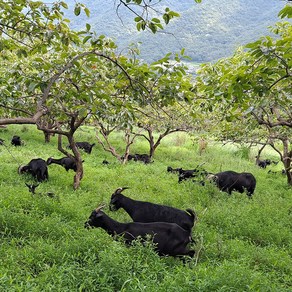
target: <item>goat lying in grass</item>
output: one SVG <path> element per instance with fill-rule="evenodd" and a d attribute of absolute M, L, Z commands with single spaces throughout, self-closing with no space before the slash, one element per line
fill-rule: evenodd
<path fill-rule="evenodd" d="M 37 181 L 41 182 L 45 180 L 48 180 L 48 170 L 47 166 L 46 161 L 40 158 L 36 158 L 38 159 L 32 159 L 27 165 L 21 166 L 18 169 L 18 173 L 21 174 L 26 173 L 30 173 Z"/>
<path fill-rule="evenodd" d="M 193 178 L 197 178 L 202 185 L 203 183 L 203 182 L 208 173 L 205 169 L 201 168 L 201 165 L 198 165 L 195 169 L 185 170 L 181 168 L 173 168 L 169 166 L 167 167 L 167 171 L 173 173 L 178 173 L 178 181 L 179 183 L 185 180 Z"/>
<path fill-rule="evenodd" d="M 93 211 L 92 212 L 89 218 L 85 223 L 86 228 L 94 227 L 96 228 L 101 227 L 109 234 L 112 236 L 121 236 L 124 240 L 126 244 L 130 244 L 132 241 L 140 238 L 145 241 L 149 239 L 149 235 L 152 239 L 156 250 L 160 256 L 168 255 L 173 256 L 183 256 L 185 255 L 193 257 L 195 252 L 187 247 L 191 240 L 190 233 L 174 223 L 159 222 L 145 223 L 136 222 L 126 223 L 121 223 L 116 221 L 101 211 L 101 207 Z"/>
<path fill-rule="evenodd" d="M 74 158 L 68 157 L 64 157 L 59 159 L 55 159 L 52 157 L 51 157 L 47 159 L 47 165 L 54 164 L 52 163 L 60 165 L 66 169 L 67 172 L 70 168 L 71 169 L 76 172 L 77 168 L 76 162 Z"/>
<path fill-rule="evenodd" d="M 110 202 L 110 210 L 115 211 L 121 208 L 123 208 L 135 222 L 163 222 L 176 223 L 191 234 L 192 228 L 196 219 L 196 215 L 194 211 L 190 209 L 188 209 L 185 211 L 175 208 L 168 206 L 156 204 L 148 202 L 134 200 L 127 197 L 120 193 L 128 187 L 122 187 L 124 188 L 119 188 L 112 194 Z"/>

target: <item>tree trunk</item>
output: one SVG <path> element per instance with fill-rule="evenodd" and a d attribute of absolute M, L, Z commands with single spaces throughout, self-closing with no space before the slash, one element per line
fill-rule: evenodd
<path fill-rule="evenodd" d="M 284 165 L 287 178 L 287 181 L 288 185 L 292 186 L 292 172 L 291 167 L 292 153 L 292 149 L 290 152 L 284 153 L 283 162 Z"/>
<path fill-rule="evenodd" d="M 51 134 L 45 131 L 42 132 L 44 132 L 45 142 L 45 143 L 49 143 L 50 142 Z"/>
<path fill-rule="evenodd" d="M 83 177 L 83 167 L 82 158 L 78 149 L 76 146 L 76 145 L 73 138 L 73 134 L 70 133 L 67 137 L 69 142 L 69 144 L 72 150 L 74 155 L 73 158 L 75 159 L 77 168 L 74 178 L 73 187 L 74 190 L 78 189 L 80 185 L 80 183 Z M 71 156 L 72 158 L 72 155 L 70 154 L 62 148 L 62 135 L 59 135 L 58 138 L 58 150 L 60 151 L 67 156 Z"/>
<path fill-rule="evenodd" d="M 74 182 L 73 186 L 74 190 L 78 189 L 80 185 L 81 181 L 83 177 L 83 168 L 82 161 L 78 161 L 76 162 L 77 166 L 77 170 L 76 173 L 74 177 Z"/>

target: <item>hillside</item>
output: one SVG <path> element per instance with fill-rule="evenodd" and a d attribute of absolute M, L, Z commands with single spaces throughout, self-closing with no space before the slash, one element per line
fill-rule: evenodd
<path fill-rule="evenodd" d="M 164 5 L 180 13 L 181 17 L 173 21 L 167 26 L 166 30 L 155 35 L 148 32 L 137 32 L 133 20 L 134 16 L 125 9 L 121 8 L 118 16 L 115 9 L 114 1 L 104 1 L 102 0 L 96 1 L 85 0 L 81 2 L 87 5 L 91 12 L 90 18 L 83 16 L 76 18 L 73 14 L 72 9 L 67 13 L 73 28 L 80 29 L 84 27 L 86 23 L 90 23 L 98 35 L 103 34 L 114 39 L 119 46 L 119 49 L 122 50 L 132 43 L 136 43 L 140 42 L 141 57 L 148 61 L 152 61 L 161 57 L 168 52 L 178 52 L 182 47 L 186 48 L 186 54 L 190 56 L 193 62 L 204 62 L 213 61 L 231 55 L 235 48 L 239 46 L 255 40 L 261 36 L 269 34 L 268 26 L 273 25 L 278 19 L 277 14 L 284 5 L 284 1 L 271 0 L 267 1 L 263 0 L 248 0 L 244 1 L 240 0 L 229 1 L 212 0 L 204 1 L 200 4 L 195 4 L 193 0 L 176 1 L 172 0 L 163 1 L 157 7 Z M 65 2 L 72 8 L 75 2 L 74 0 L 66 0 Z"/>

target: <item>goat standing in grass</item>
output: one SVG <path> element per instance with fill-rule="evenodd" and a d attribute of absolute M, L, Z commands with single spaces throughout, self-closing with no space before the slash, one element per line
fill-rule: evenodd
<path fill-rule="evenodd" d="M 256 178 L 250 173 L 239 173 L 232 171 L 223 171 L 225 172 L 221 172 L 214 174 L 216 175 L 210 175 L 209 174 L 208 179 L 213 180 L 217 186 L 220 190 L 226 192 L 230 195 L 231 195 L 232 191 L 236 191 L 241 193 L 246 192 L 247 196 L 252 199 L 252 196 L 256 187 Z"/>
<path fill-rule="evenodd" d="M 120 236 L 124 239 L 126 244 L 130 244 L 132 241 L 140 238 L 144 241 L 148 240 L 150 236 L 152 238 L 155 248 L 159 255 L 182 256 L 186 255 L 193 257 L 195 252 L 187 247 L 191 240 L 190 233 L 174 223 L 159 222 L 145 223 L 136 222 L 126 223 L 121 223 L 116 221 L 101 211 L 101 207 L 93 211 L 92 212 L 89 218 L 85 223 L 86 228 L 94 227 L 98 228 L 99 227 L 103 228 L 106 232 L 112 236 Z"/>
<path fill-rule="evenodd" d="M 75 143 L 77 148 L 82 149 L 86 152 L 86 153 L 91 154 L 93 146 L 95 146 L 95 143 L 91 144 L 88 142 L 77 142 Z M 71 149 L 70 145 L 66 146 Z"/>
<path fill-rule="evenodd" d="M 112 194 L 110 202 L 110 210 L 115 211 L 121 208 L 123 208 L 135 222 L 163 222 L 176 223 L 191 234 L 192 228 L 196 219 L 196 215 L 194 211 L 190 209 L 182 210 L 168 206 L 156 204 L 148 202 L 134 200 L 125 196 L 121 192 L 128 187 L 123 187 L 119 188 Z"/>
<path fill-rule="evenodd" d="M 68 157 L 64 157 L 59 159 L 55 159 L 52 157 L 51 157 L 47 159 L 47 165 L 54 164 L 52 163 L 57 164 L 63 166 L 66 170 L 67 172 L 70 168 L 71 169 L 76 172 L 77 168 L 76 162 L 74 158 Z"/>
<path fill-rule="evenodd" d="M 47 166 L 46 161 L 40 158 L 36 158 L 38 159 L 32 159 L 27 165 L 21 166 L 18 169 L 18 173 L 21 174 L 26 173 L 30 173 L 37 181 L 41 182 L 45 180 L 48 180 L 48 170 Z"/>

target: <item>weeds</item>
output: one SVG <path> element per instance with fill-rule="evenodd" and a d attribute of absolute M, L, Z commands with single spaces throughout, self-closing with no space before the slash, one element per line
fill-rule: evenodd
<path fill-rule="evenodd" d="M 213 143 L 208 145 L 208 151 L 200 155 L 192 143 L 184 136 L 173 137 L 165 140 L 158 149 L 154 158 L 155 162 L 149 165 L 133 162 L 123 165 L 116 162 L 110 154 L 106 153 L 97 144 L 90 156 L 83 152 L 84 166 L 84 177 L 78 190 L 73 191 L 72 183 L 74 174 L 54 165 L 49 165 L 49 180 L 38 186 L 40 193 L 52 192 L 60 197 L 60 201 L 44 196 L 31 195 L 24 183 L 31 183 L 31 177 L 17 175 L 18 165 L 38 157 L 45 159 L 51 156 L 61 156 L 57 149 L 57 137 L 52 137 L 51 143 L 45 144 L 43 134 L 33 127 L 9 126 L 6 131 L 1 131 L 1 138 L 8 142 L 14 134 L 19 134 L 27 145 L 16 148 L 7 143 L 7 147 L 0 146 L 1 169 L 0 176 L 0 259 L 0 289 L 6 291 L 176 291 L 290 291 L 292 270 L 291 251 L 292 236 L 291 231 L 291 188 L 287 187 L 285 179 L 280 176 L 269 176 L 266 170 L 260 169 L 247 157 L 252 156 L 246 149 L 237 149 L 225 148 Z M 120 186 L 128 186 L 127 196 L 134 199 L 169 205 L 181 209 L 192 208 L 197 212 L 198 220 L 193 231 L 196 254 L 193 259 L 182 260 L 170 257 L 159 257 L 154 251 L 151 244 L 145 246 L 138 242 L 127 248 L 122 242 L 116 241 L 101 229 L 85 230 L 84 224 L 92 210 L 102 202 L 109 203 L 112 192 Z M 204 162 L 204 168 L 213 173 L 223 170 L 243 171 L 248 170 L 257 177 L 257 186 L 253 199 L 249 201 L 246 195 L 234 192 L 231 196 L 221 192 L 213 184 L 199 185 L 187 180 L 179 185 L 177 175 L 166 172 L 167 166 L 189 168 L 193 168 Z M 94 131 L 89 126 L 77 133 L 78 138 L 94 142 Z M 120 222 L 129 222 L 130 218 L 122 209 L 109 215 Z M 147 152 L 147 143 L 140 141 L 132 152 Z M 101 162 L 105 158 L 112 163 L 104 167 Z M 115 144 L 118 145 L 121 137 L 117 134 Z"/>

